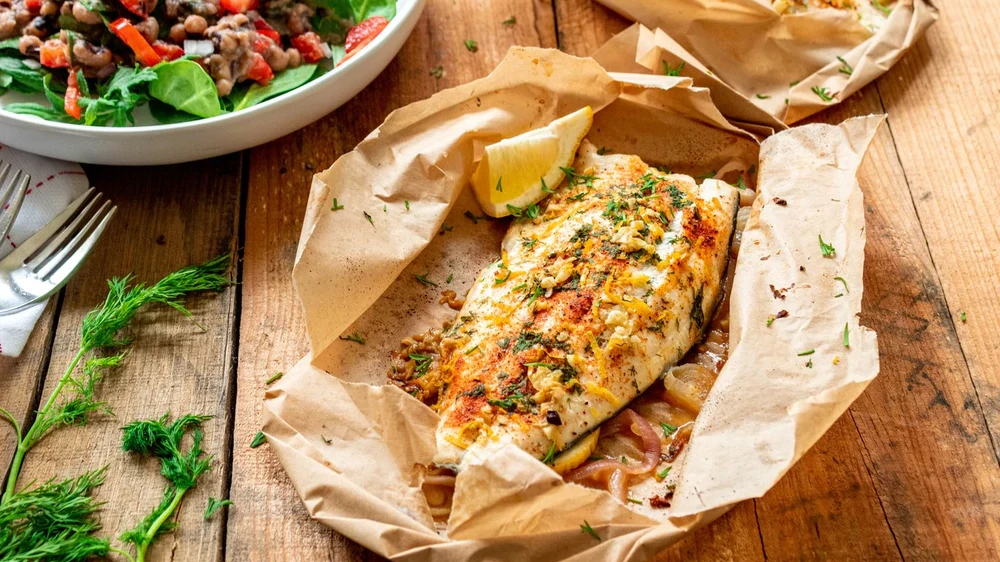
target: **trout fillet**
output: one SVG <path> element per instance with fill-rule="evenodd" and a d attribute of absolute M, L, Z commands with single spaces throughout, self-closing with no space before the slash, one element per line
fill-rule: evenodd
<path fill-rule="evenodd" d="M 660 173 L 634 156 L 600 155 L 586 141 L 565 183 L 538 208 L 523 210 L 503 240 L 501 259 L 487 267 L 478 278 L 452 327 L 443 336 L 441 357 L 429 375 L 444 382 L 439 395 L 436 464 L 458 468 L 487 459 L 491 452 L 508 442 L 547 462 L 621 410 L 684 356 L 708 324 L 721 295 L 739 197 L 737 190 L 722 182 L 708 179 L 699 186 L 688 176 Z"/>

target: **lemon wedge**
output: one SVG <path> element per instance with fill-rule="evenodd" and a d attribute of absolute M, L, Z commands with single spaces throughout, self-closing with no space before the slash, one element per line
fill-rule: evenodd
<path fill-rule="evenodd" d="M 593 123 L 593 110 L 588 106 L 552 122 L 544 128 L 533 130 L 488 146 L 471 179 L 478 201 L 486 214 L 493 217 L 504 217 L 540 201 L 548 194 L 545 189 L 554 190 L 566 176 L 560 168 L 571 166 L 578 148 Z"/>
<path fill-rule="evenodd" d="M 552 467 L 558 474 L 563 475 L 587 461 L 595 449 L 599 439 L 600 429 L 598 428 L 557 456 L 554 460 Z"/>

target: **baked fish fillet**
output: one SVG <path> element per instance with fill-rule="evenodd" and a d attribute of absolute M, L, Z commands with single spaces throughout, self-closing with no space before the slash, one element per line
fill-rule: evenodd
<path fill-rule="evenodd" d="M 502 258 L 481 272 L 456 320 L 441 343 L 442 355 L 430 375 L 445 382 L 437 407 L 441 420 L 437 432 L 437 464 L 459 468 L 485 459 L 495 449 L 509 442 L 547 461 L 619 411 L 676 363 L 700 337 L 721 295 L 739 197 L 737 190 L 720 181 L 706 180 L 699 186 L 689 176 L 661 174 L 635 156 L 597 155 L 593 145 L 585 142 L 566 182 L 537 209 L 526 209 L 509 230 L 502 244 Z"/>

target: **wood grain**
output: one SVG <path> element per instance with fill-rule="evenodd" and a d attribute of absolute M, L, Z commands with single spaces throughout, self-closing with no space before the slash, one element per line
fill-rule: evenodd
<path fill-rule="evenodd" d="M 1000 371 L 995 364 L 1000 347 L 1000 258 L 996 257 L 1000 241 L 1000 227 L 996 218 L 1000 210 L 1000 202 L 996 195 L 996 178 L 1000 176 L 1000 70 L 1000 36 L 994 26 L 1000 19 L 1000 4 L 990 0 L 971 0 L 959 3 L 940 1 L 941 19 L 929 32 L 926 39 L 886 76 L 878 81 L 878 88 L 892 117 L 892 135 L 929 250 L 940 280 L 950 318 L 975 385 L 975 407 L 983 409 L 991 433 L 994 455 L 1000 445 Z"/>
<path fill-rule="evenodd" d="M 429 96 L 435 92 L 488 74 L 513 44 L 555 46 L 555 35 L 551 8 L 547 2 L 452 2 L 448 0 L 432 0 L 406 45 L 387 69 L 355 99 L 324 119 L 300 131 L 252 151 L 247 202 L 240 340 L 231 494 L 237 503 L 229 512 L 226 554 L 227 560 L 364 560 L 380 558 L 311 519 L 273 454 L 264 446 L 250 451 L 247 445 L 261 425 L 261 401 L 265 378 L 294 364 L 308 350 L 301 313 L 291 285 L 291 271 L 312 175 L 330 166 L 340 155 L 351 150 L 394 109 Z M 476 41 L 478 49 L 474 54 L 466 48 L 464 40 Z M 439 66 L 444 70 L 440 80 L 430 75 L 430 70 Z M 509 27 L 500 24 L 513 15 L 517 23 Z"/>
<path fill-rule="evenodd" d="M 88 425 L 61 429 L 48 435 L 28 456 L 20 482 L 42 481 L 54 476 L 68 477 L 109 464 L 107 482 L 96 491 L 97 499 L 107 502 L 101 514 L 104 534 L 113 537 L 136 524 L 159 503 L 165 483 L 157 462 L 138 461 L 120 451 L 121 425 L 134 419 L 158 417 L 167 412 L 208 414 L 216 417 L 206 424 L 205 450 L 224 458 L 229 401 L 229 382 L 235 292 L 231 287 L 218 296 L 196 297 L 188 301 L 194 316 L 206 329 L 205 333 L 171 309 L 156 307 L 138 316 L 131 332 L 137 341 L 123 366 L 105 379 L 99 394 L 114 410 L 118 418 L 97 417 Z M 107 278 L 134 272 L 138 280 L 152 282 L 178 268 L 234 250 L 239 209 L 240 155 L 234 155 L 205 162 L 167 168 L 87 168 L 89 178 L 120 207 L 98 248 L 66 288 L 43 392 L 46 397 L 78 348 L 81 317 L 104 298 Z M 186 496 L 180 511 L 179 531 L 166 536 L 150 551 L 150 560 L 214 560 L 220 548 L 221 519 L 202 521 L 207 496 L 222 496 L 223 471 L 217 459 L 214 470 L 202 477 L 200 485 Z"/>

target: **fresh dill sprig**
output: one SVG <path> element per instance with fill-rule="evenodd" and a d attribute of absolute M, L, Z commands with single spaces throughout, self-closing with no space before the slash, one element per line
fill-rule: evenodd
<path fill-rule="evenodd" d="M 110 547 L 110 541 L 106 538 L 94 536 L 94 532 L 100 529 L 100 522 L 97 514 L 102 504 L 92 498 L 91 491 L 103 482 L 107 467 L 59 482 L 54 479 L 36 487 L 22 490 L 10 496 L 0 507 L 0 560 L 12 562 L 33 562 L 39 560 L 56 560 L 74 562 L 83 562 L 94 557 L 105 557 L 111 552 L 121 552 Z"/>
<path fill-rule="evenodd" d="M 210 469 L 212 456 L 204 456 L 201 446 L 204 436 L 200 425 L 212 416 L 186 415 L 169 422 L 169 413 L 158 419 L 142 420 L 133 422 L 123 427 L 122 449 L 128 452 L 159 458 L 161 462 L 161 473 L 168 481 L 160 504 L 134 528 L 120 535 L 119 540 L 136 545 L 135 562 L 143 562 L 148 548 L 157 537 L 174 529 L 177 524 L 175 514 L 186 492 L 196 486 L 198 478 Z M 192 433 L 192 443 L 187 452 L 182 451 L 182 441 L 187 433 Z"/>
<path fill-rule="evenodd" d="M 223 507 L 233 505 L 233 501 L 226 499 L 218 499 L 213 497 L 209 497 L 204 515 L 204 519 L 207 520 L 211 519 L 213 515 Z"/>
<path fill-rule="evenodd" d="M 82 375 L 75 376 L 74 372 L 87 355 L 98 350 L 120 349 L 132 344 L 132 339 L 122 334 L 142 307 L 157 303 L 169 306 L 191 319 L 191 314 L 183 305 L 182 298 L 189 293 L 199 291 L 219 291 L 229 283 L 227 272 L 230 260 L 230 255 L 223 255 L 200 265 L 187 267 L 172 273 L 150 286 L 140 283 L 129 287 L 132 277 L 116 278 L 108 281 L 109 291 L 104 303 L 88 313 L 83 319 L 80 347 L 50 395 L 38 411 L 34 423 L 23 432 L 13 419 L 17 445 L 0 505 L 14 497 L 18 479 L 25 455 L 50 431 L 62 426 L 84 424 L 93 412 L 110 412 L 110 408 L 96 397 L 96 387 L 108 369 L 119 366 L 129 351 L 124 350 L 112 355 L 89 358 L 83 362 Z M 70 393 L 67 398 L 59 400 L 64 391 Z"/>

